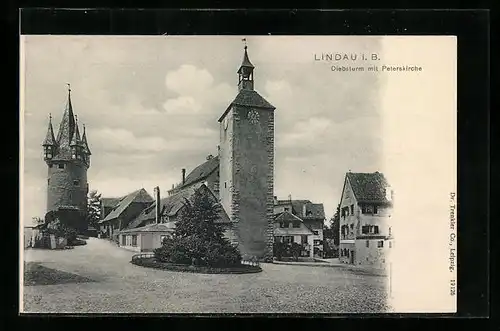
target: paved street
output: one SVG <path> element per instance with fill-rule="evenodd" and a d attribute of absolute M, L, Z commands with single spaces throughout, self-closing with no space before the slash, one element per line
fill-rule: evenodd
<path fill-rule="evenodd" d="M 105 240 L 90 238 L 85 246 L 80 246 L 70 250 L 53 251 L 45 250 L 26 250 L 24 257 L 25 262 L 36 262 L 38 266 L 48 268 L 65 275 L 74 275 L 70 280 L 51 285 L 24 286 L 24 312 L 66 312 L 81 313 L 85 312 L 100 313 L 128 312 L 133 313 L 239 313 L 340 313 L 385 312 L 389 309 L 386 304 L 386 277 L 358 274 L 343 268 L 332 268 L 267 264 L 262 264 L 263 272 L 254 274 L 232 275 L 212 275 L 184 273 L 150 269 L 132 265 L 129 260 L 134 253 L 122 249 Z"/>

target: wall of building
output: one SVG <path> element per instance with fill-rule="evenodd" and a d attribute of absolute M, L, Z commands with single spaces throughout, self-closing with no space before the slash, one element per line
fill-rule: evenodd
<path fill-rule="evenodd" d="M 349 183 L 347 179 L 346 181 L 342 198 L 340 205 L 340 209 L 341 213 L 339 230 L 340 232 L 340 244 L 344 240 L 351 241 L 355 239 L 356 235 L 356 230 L 359 225 L 358 222 L 358 217 L 360 210 L 355 197 Z M 343 226 L 347 226 L 349 231 L 344 235 L 342 232 Z M 348 213 L 342 212 L 345 208 L 349 209 Z"/>
<path fill-rule="evenodd" d="M 385 268 L 389 262 L 390 253 L 393 247 L 393 244 L 392 240 L 386 240 L 382 238 L 377 239 L 360 239 L 356 240 L 355 244 L 356 248 L 356 258 L 355 265 L 364 265 L 376 268 Z M 383 243 L 383 247 L 379 247 L 379 242 Z M 366 246 L 368 241 L 368 247 Z"/>
<path fill-rule="evenodd" d="M 73 206 L 78 207 L 81 211 L 86 211 L 87 203 L 88 184 L 87 181 L 87 168 L 81 161 L 62 161 L 58 162 L 49 162 L 48 171 L 47 188 L 47 211 L 57 210 L 61 206 Z M 64 169 L 59 169 L 59 164 L 64 164 Z M 78 179 L 78 186 L 73 182 Z"/>
<path fill-rule="evenodd" d="M 271 111 L 246 107 L 236 106 L 233 112 L 233 123 L 234 127 L 233 138 L 233 171 L 232 202 L 231 206 L 232 212 L 232 220 L 236 223 L 238 239 L 242 255 L 254 256 L 260 259 L 272 260 L 274 201 L 274 113 Z M 259 112 L 259 121 L 255 124 L 250 123 L 248 119 L 248 113 L 251 109 Z M 220 187 L 221 193 L 224 188 Z"/>
<path fill-rule="evenodd" d="M 379 215 L 361 214 L 359 216 L 358 228 L 356 230 L 356 235 L 359 236 L 365 235 L 362 233 L 363 226 L 378 226 L 379 235 L 387 236 L 393 235 L 392 231 L 391 222 L 392 219 L 390 213 L 390 208 L 383 208 L 383 211 L 380 211 L 381 207 L 379 207 Z"/>
<path fill-rule="evenodd" d="M 120 234 L 119 237 L 119 246 L 125 249 L 131 250 L 132 251 L 141 252 L 141 248 L 142 234 L 140 233 L 127 233 L 125 234 Z M 137 235 L 137 245 L 132 245 L 132 237 L 133 235 Z M 123 242 L 123 238 L 125 238 L 125 243 Z"/>
<path fill-rule="evenodd" d="M 224 209 L 231 220 L 233 220 L 232 200 L 233 172 L 233 143 L 234 121 L 233 110 L 230 110 L 226 115 L 225 119 L 220 122 L 220 151 L 219 158 L 220 162 L 219 169 L 219 198 Z M 227 120 L 228 125 L 227 129 L 224 127 Z"/>

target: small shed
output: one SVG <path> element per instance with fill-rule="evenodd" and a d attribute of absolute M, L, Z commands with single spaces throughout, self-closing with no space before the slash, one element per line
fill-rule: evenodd
<path fill-rule="evenodd" d="M 121 231 L 119 235 L 119 246 L 131 250 L 138 252 L 151 252 L 155 249 L 161 247 L 164 238 L 172 236 L 175 228 L 174 222 L 167 222 L 169 223 L 152 224 L 137 228 L 129 229 Z"/>

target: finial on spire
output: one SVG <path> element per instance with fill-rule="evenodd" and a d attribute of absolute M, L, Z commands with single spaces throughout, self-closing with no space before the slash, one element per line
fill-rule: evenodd
<path fill-rule="evenodd" d="M 68 92 L 71 92 L 71 88 L 70 83 L 66 83 L 68 87 Z"/>
<path fill-rule="evenodd" d="M 242 41 L 243 41 L 245 46 L 244 47 L 245 51 L 247 48 L 247 42 L 246 38 L 243 38 Z"/>
<path fill-rule="evenodd" d="M 78 115 L 75 114 L 74 116 L 75 118 L 75 122 L 78 122 Z"/>
<path fill-rule="evenodd" d="M 49 114 L 49 122 L 51 122 L 52 118 L 52 116 L 50 112 Z"/>

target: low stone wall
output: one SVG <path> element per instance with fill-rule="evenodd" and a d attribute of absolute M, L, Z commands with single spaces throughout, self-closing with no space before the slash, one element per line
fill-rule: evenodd
<path fill-rule="evenodd" d="M 217 268 L 179 264 L 165 263 L 156 261 L 153 254 L 137 254 L 132 257 L 131 263 L 139 266 L 172 271 L 185 272 L 197 273 L 212 274 L 238 274 L 255 273 L 262 272 L 262 269 L 258 266 L 246 265 L 242 265 L 237 267 Z"/>

